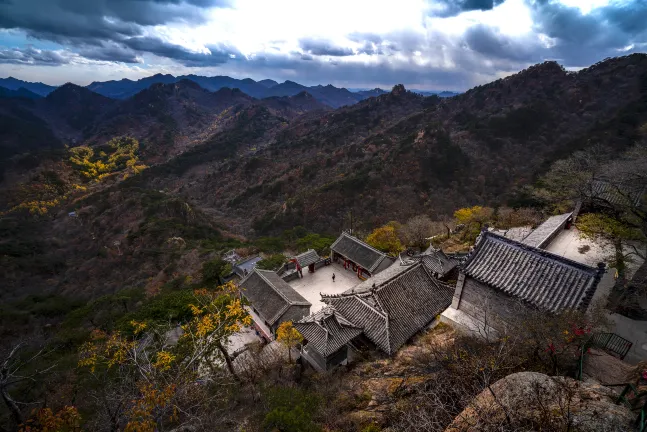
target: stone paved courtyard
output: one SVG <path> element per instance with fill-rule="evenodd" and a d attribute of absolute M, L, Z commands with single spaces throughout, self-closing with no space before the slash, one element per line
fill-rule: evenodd
<path fill-rule="evenodd" d="M 310 312 L 314 313 L 326 306 L 321 301 L 320 293 L 329 294 L 339 294 L 351 288 L 361 282 L 356 273 L 345 269 L 340 264 L 332 263 L 331 265 L 322 267 L 313 273 L 308 273 L 307 269 L 303 269 L 303 278 L 297 279 L 289 283 L 296 291 L 309 301 L 312 305 Z M 337 276 L 333 284 L 332 277 L 333 272 Z"/>

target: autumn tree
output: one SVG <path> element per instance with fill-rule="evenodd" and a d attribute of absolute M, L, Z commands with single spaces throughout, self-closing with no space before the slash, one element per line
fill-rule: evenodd
<path fill-rule="evenodd" d="M 277 330 L 277 340 L 286 346 L 288 352 L 289 362 L 292 363 L 291 350 L 292 348 L 303 342 L 303 336 L 299 332 L 293 325 L 292 321 L 286 321 L 281 323 Z"/>
<path fill-rule="evenodd" d="M 33 410 L 32 416 L 23 424 L 19 427 L 19 432 L 74 432 L 81 431 L 81 417 L 77 409 L 71 406 L 66 406 L 60 410 L 55 412 L 50 408 L 42 408 Z"/>
<path fill-rule="evenodd" d="M 194 300 L 190 306 L 192 317 L 188 323 L 179 327 L 173 323 L 157 324 L 140 321 L 130 321 L 130 331 L 117 331 L 110 333 L 94 329 L 91 339 L 82 346 L 78 366 L 87 372 L 94 381 L 102 383 L 93 394 L 101 408 L 105 408 L 105 415 L 114 430 L 139 431 L 150 431 L 159 430 L 163 424 L 177 424 L 180 420 L 180 413 L 187 417 L 189 410 L 184 403 L 194 409 L 196 393 L 203 391 L 195 385 L 197 379 L 208 376 L 209 380 L 221 379 L 223 361 L 233 379 L 238 380 L 226 348 L 229 337 L 251 321 L 238 296 L 236 285 L 228 283 L 213 290 L 202 289 L 194 291 Z"/>
<path fill-rule="evenodd" d="M 474 206 L 472 207 L 462 208 L 454 212 L 454 216 L 457 222 L 457 223 L 465 225 L 467 229 L 464 231 L 470 235 L 470 236 L 475 238 L 485 224 L 492 221 L 494 216 L 494 211 L 491 207 Z"/>
<path fill-rule="evenodd" d="M 578 201 L 591 205 L 627 225 L 640 229 L 647 238 L 647 202 L 644 198 L 647 188 L 647 140 L 643 140 L 624 153 L 611 159 L 609 155 L 595 148 L 589 152 L 577 152 L 567 159 L 557 161 L 540 181 L 534 193 L 550 206 L 566 211 L 571 211 Z"/>
<path fill-rule="evenodd" d="M 396 223 L 393 222 L 375 229 L 371 234 L 366 237 L 366 242 L 370 245 L 384 252 L 386 252 L 392 255 L 398 255 L 403 249 L 402 244 L 396 230 Z"/>
<path fill-rule="evenodd" d="M 544 176 L 539 180 L 538 185 L 533 191 L 535 197 L 552 207 L 553 211 L 563 213 L 573 209 L 577 202 L 593 196 L 593 186 L 595 179 L 601 177 L 603 169 L 603 162 L 606 158 L 606 151 L 599 147 L 594 147 L 588 151 L 580 151 L 573 153 L 570 157 L 555 162 Z"/>
<path fill-rule="evenodd" d="M 121 171 L 125 173 L 124 178 L 132 174 L 137 174 L 147 167 L 141 163 L 138 156 L 139 142 L 135 139 L 131 137 L 118 137 L 114 138 L 104 145 L 98 147 L 80 146 L 69 149 L 69 161 L 74 168 L 87 180 L 101 180 L 105 177 L 114 172 Z"/>
<path fill-rule="evenodd" d="M 240 380 L 233 367 L 232 360 L 227 352 L 226 345 L 230 336 L 241 330 L 243 326 L 249 326 L 252 322 L 251 317 L 244 308 L 238 295 L 238 290 L 234 282 L 228 282 L 214 291 L 203 289 L 195 291 L 196 303 L 191 305 L 193 317 L 186 325 L 182 326 L 184 333 L 180 341 L 189 344 L 190 351 L 199 355 L 204 363 L 213 371 L 215 366 L 214 359 L 221 356 L 224 360 L 229 371 L 234 379 Z"/>

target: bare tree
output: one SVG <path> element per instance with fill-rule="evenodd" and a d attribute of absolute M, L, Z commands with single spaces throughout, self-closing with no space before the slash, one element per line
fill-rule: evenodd
<path fill-rule="evenodd" d="M 434 232 L 434 224 L 428 216 L 424 215 L 419 215 L 408 220 L 403 229 L 409 245 L 423 249 L 427 247 L 429 243 L 428 239 Z"/>
<path fill-rule="evenodd" d="M 33 354 L 28 352 L 29 345 L 24 342 L 20 342 L 12 346 L 2 358 L 2 364 L 0 368 L 0 393 L 5 404 L 9 410 L 14 420 L 17 425 L 22 424 L 24 419 L 19 405 L 29 405 L 34 403 L 22 402 L 13 398 L 10 391 L 14 386 L 25 381 L 36 382 L 55 368 L 57 364 L 52 364 L 42 369 L 37 367 L 33 369 L 37 362 L 51 352 L 43 347 L 38 350 Z"/>

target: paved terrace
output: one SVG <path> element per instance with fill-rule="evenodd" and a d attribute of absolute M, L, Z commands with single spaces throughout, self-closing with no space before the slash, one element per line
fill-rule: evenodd
<path fill-rule="evenodd" d="M 303 269 L 303 278 L 294 280 L 289 283 L 296 291 L 309 301 L 312 305 L 310 312 L 315 313 L 322 309 L 325 305 L 321 300 L 320 293 L 327 294 L 340 294 L 361 282 L 356 273 L 351 270 L 345 270 L 342 265 L 333 262 L 331 265 L 323 267 L 310 274 L 306 268 Z M 337 276 L 333 284 L 332 277 L 333 272 Z"/>
<path fill-rule="evenodd" d="M 597 262 L 605 262 L 614 256 L 614 250 L 612 246 L 599 243 L 582 237 L 576 226 L 568 230 L 562 230 L 559 234 L 546 248 L 547 251 L 564 257 L 593 267 L 597 266 Z M 616 269 L 608 269 L 598 286 L 598 288 L 591 302 L 592 305 L 600 301 L 605 301 L 610 293 L 615 282 L 614 275 Z M 628 273 L 632 274 L 641 263 L 627 263 Z"/>

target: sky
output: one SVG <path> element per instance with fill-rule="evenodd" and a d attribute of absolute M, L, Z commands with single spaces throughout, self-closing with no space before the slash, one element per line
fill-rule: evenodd
<path fill-rule="evenodd" d="M 0 79 L 8 76 L 55 85 L 71 82 L 84 86 L 92 82 L 126 78 L 137 79 L 159 73 L 233 76 L 237 78 L 292 80 L 306 85 L 329 84 L 351 88 L 388 88 L 398 83 L 421 90 L 464 90 L 514 73 L 536 63 L 554 59 L 569 70 L 577 70 L 609 57 L 647 51 L 647 0 L 239 0 L 0 0 Z"/>

